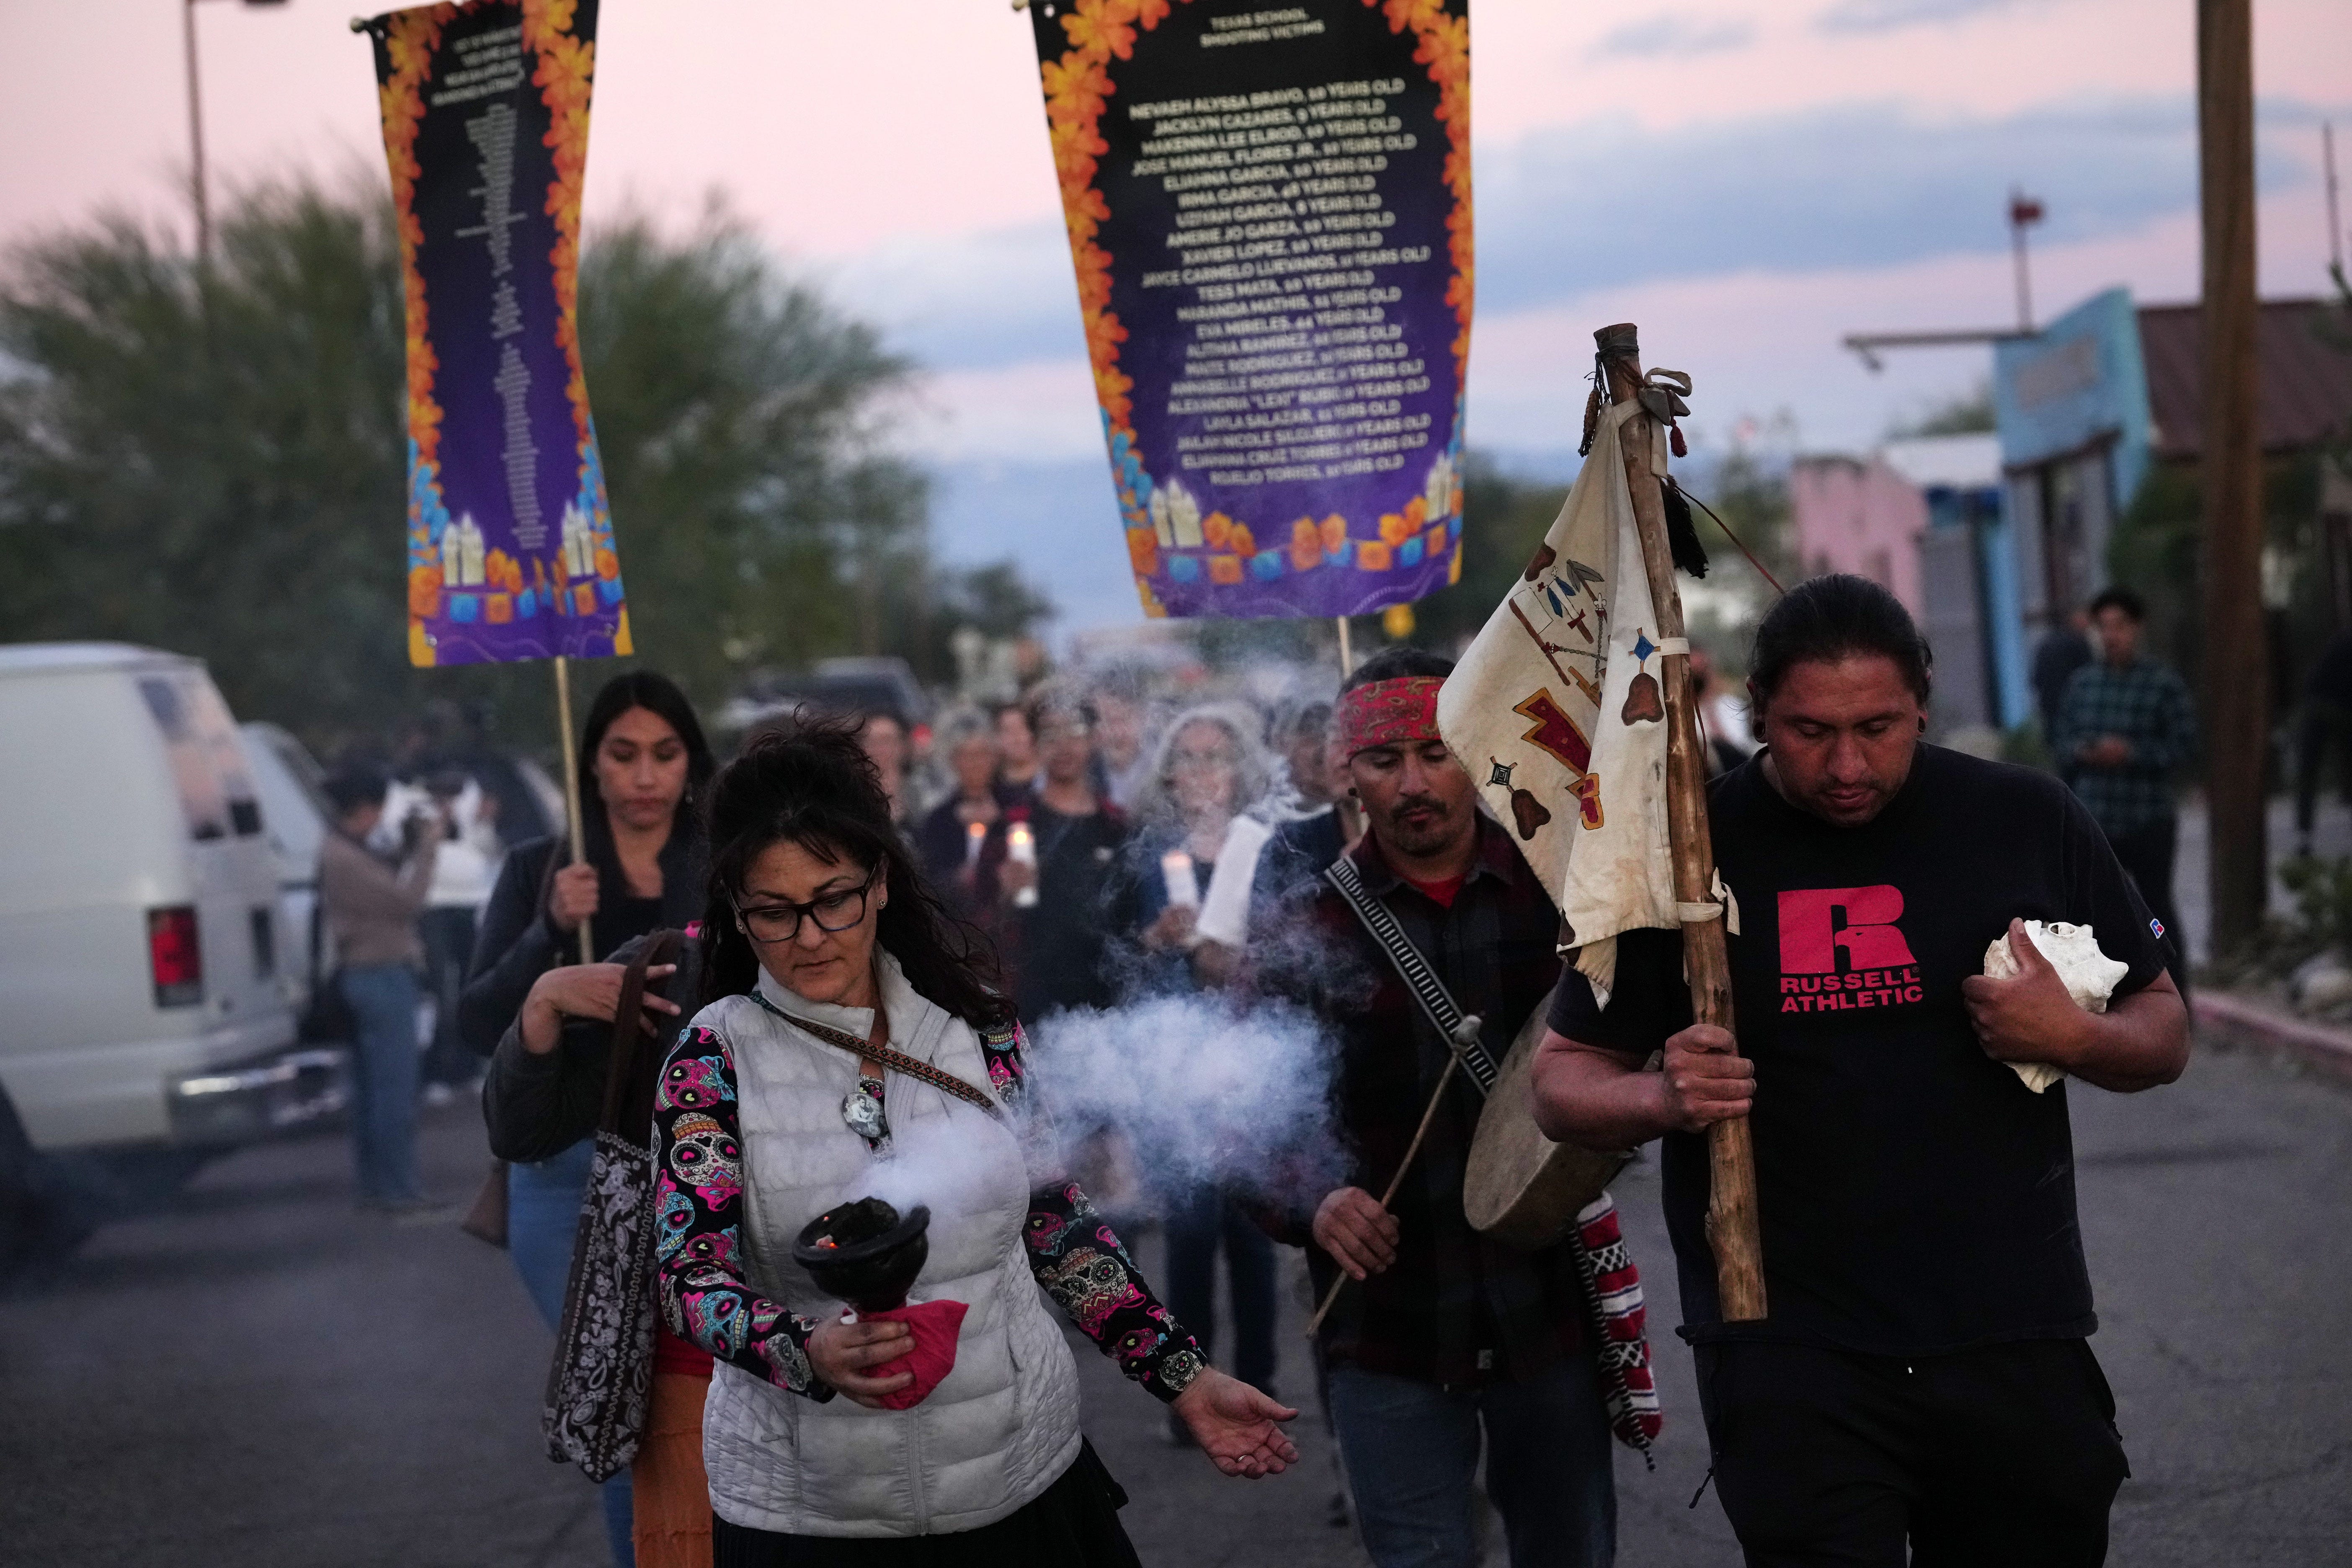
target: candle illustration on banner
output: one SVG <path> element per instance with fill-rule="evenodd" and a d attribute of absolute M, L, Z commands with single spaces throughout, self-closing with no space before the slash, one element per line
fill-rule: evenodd
<path fill-rule="evenodd" d="M 561 552 L 567 578 L 576 579 L 593 574 L 593 538 L 586 519 L 574 505 L 567 505 L 562 518 Z"/>
<path fill-rule="evenodd" d="M 1198 909 L 1201 900 L 1193 859 L 1187 852 L 1178 849 L 1163 854 L 1160 861 L 1169 905 Z"/>
<path fill-rule="evenodd" d="M 469 512 L 462 517 L 457 526 L 458 541 L 459 581 L 467 586 L 480 586 L 486 580 L 486 543 L 482 531 Z"/>
<path fill-rule="evenodd" d="M 1028 823 L 1015 820 L 1009 826 L 1007 833 L 1007 857 L 1010 861 L 1034 868 L 1036 864 L 1034 838 Z M 1035 906 L 1038 900 L 1038 891 L 1034 880 L 1015 892 L 1013 902 L 1016 908 L 1028 908 Z"/>

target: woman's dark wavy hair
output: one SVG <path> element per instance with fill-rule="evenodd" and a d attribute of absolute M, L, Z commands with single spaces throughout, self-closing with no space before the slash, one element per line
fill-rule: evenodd
<path fill-rule="evenodd" d="M 1832 574 L 1803 581 L 1770 608 L 1757 628 L 1749 663 L 1750 679 L 1759 697 L 1768 703 L 1795 663 L 1812 661 L 1833 663 L 1856 655 L 1884 657 L 1893 662 L 1917 700 L 1926 704 L 1930 693 L 1933 653 L 1906 608 L 1888 590 L 1874 581 L 1853 574 Z"/>
<path fill-rule="evenodd" d="M 780 728 L 756 736 L 717 776 L 709 793 L 707 819 L 711 858 L 701 940 L 704 1003 L 752 991 L 760 972 L 754 950 L 735 919 L 736 899 L 752 861 L 775 843 L 792 841 L 825 862 L 884 868 L 889 900 L 877 919 L 878 942 L 898 961 L 909 984 L 920 994 L 974 1026 L 1001 1026 L 1013 1020 L 993 952 L 983 933 L 950 914 L 928 885 L 895 827 L 878 771 L 864 752 L 853 720 L 816 716 L 803 710 Z"/>
<path fill-rule="evenodd" d="M 715 769 L 714 757 L 690 701 L 675 683 L 656 670 L 641 668 L 617 675 L 601 689 L 587 712 L 577 765 L 579 787 L 583 804 L 600 801 L 593 768 L 601 743 L 611 725 L 631 709 L 645 708 L 667 722 L 685 743 L 688 758 L 688 788 L 677 807 L 675 827 L 685 830 L 693 825 L 702 792 L 710 784 Z"/>

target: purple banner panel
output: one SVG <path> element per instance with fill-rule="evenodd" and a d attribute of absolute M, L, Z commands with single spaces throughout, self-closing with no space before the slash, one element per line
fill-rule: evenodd
<path fill-rule="evenodd" d="M 394 12 L 371 23 L 400 239 L 405 300 L 409 465 L 407 575 L 410 659 L 417 666 L 628 654 L 632 649 L 623 584 L 578 348 L 576 280 L 598 0 L 471 0 Z"/>
<path fill-rule="evenodd" d="M 1130 563 L 1147 616 L 1351 616 L 1416 600 L 1459 574 L 1462 412 L 1472 304 L 1468 0 L 1032 0 L 1049 130 Z"/>

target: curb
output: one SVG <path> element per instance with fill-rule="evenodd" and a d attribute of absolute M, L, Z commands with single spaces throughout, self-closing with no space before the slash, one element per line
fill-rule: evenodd
<path fill-rule="evenodd" d="M 2239 996 L 2200 990 L 2190 1003 L 2196 1024 L 2226 1043 L 2286 1053 L 2308 1066 L 2352 1082 L 2352 1031 L 2298 1018 Z"/>

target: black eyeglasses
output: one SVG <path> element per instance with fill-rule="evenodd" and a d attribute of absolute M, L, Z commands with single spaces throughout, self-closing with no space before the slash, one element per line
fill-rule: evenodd
<path fill-rule="evenodd" d="M 814 920 L 819 930 L 830 933 L 849 930 L 865 919 L 869 891 L 881 874 L 878 867 L 860 886 L 802 903 L 781 900 L 750 909 L 736 904 L 735 912 L 749 935 L 757 942 L 771 942 L 790 941 L 797 935 L 803 914 Z"/>

